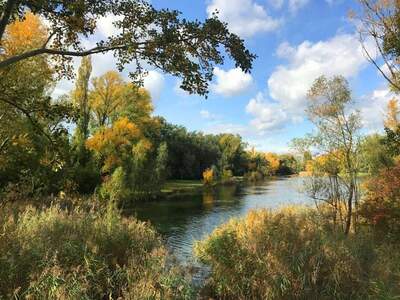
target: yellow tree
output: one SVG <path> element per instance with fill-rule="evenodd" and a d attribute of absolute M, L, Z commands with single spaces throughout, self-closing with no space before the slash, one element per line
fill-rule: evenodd
<path fill-rule="evenodd" d="M 130 122 L 128 118 L 124 117 L 117 120 L 110 128 L 101 127 L 92 137 L 87 140 L 86 145 L 89 149 L 94 151 L 97 155 L 101 157 L 104 162 L 103 165 L 103 172 L 109 172 L 119 166 L 124 166 L 124 160 L 132 156 L 134 151 L 134 147 L 142 137 L 141 131 L 134 123 Z"/>
<path fill-rule="evenodd" d="M 33 192 L 39 185 L 44 188 L 51 186 L 46 181 L 52 181 L 51 185 L 56 187 L 55 181 L 58 175 L 62 177 L 62 172 L 66 159 L 65 146 L 67 142 L 66 133 L 62 124 L 69 112 L 68 107 L 61 103 L 54 104 L 51 100 L 50 94 L 54 86 L 54 67 L 50 64 L 46 55 L 41 55 L 22 61 L 0 70 L 0 139 L 1 153 L 6 159 L 7 163 L 3 165 L 5 177 L 4 183 L 23 180 L 31 183 Z M 16 21 L 7 27 L 0 54 L 4 59 L 23 53 L 44 44 L 47 37 L 47 31 L 38 16 L 28 12 L 25 19 Z"/>
<path fill-rule="evenodd" d="M 20 54 L 27 50 L 36 48 L 42 46 L 46 41 L 48 35 L 47 30 L 39 18 L 39 17 L 31 13 L 27 13 L 24 20 L 18 21 L 18 20 L 8 26 L 6 32 L 4 40 L 2 44 L 4 48 L 4 52 L 1 56 L 9 57 Z"/>
<path fill-rule="evenodd" d="M 157 125 L 158 122 L 151 117 L 151 115 L 154 109 L 151 98 L 150 93 L 146 89 L 137 87 L 131 83 L 127 83 L 124 88 L 123 95 L 122 103 L 118 109 L 118 115 L 127 117 L 137 125 L 144 133 L 152 128 Z"/>
<path fill-rule="evenodd" d="M 387 113 L 386 118 L 384 122 L 385 127 L 393 131 L 395 131 L 400 124 L 399 116 L 400 114 L 400 110 L 398 106 L 398 100 L 393 98 L 388 102 L 387 109 Z"/>
<path fill-rule="evenodd" d="M 90 95 L 90 107 L 94 114 L 94 118 L 93 123 L 94 127 L 98 128 L 110 124 L 115 113 L 120 109 L 124 102 L 124 96 L 126 84 L 119 73 L 115 71 L 108 71 L 103 75 L 99 77 L 92 80 L 93 89 Z"/>
<path fill-rule="evenodd" d="M 131 200 L 139 194 L 148 192 L 149 187 L 154 188 L 151 184 L 158 179 L 157 171 L 153 164 L 149 164 L 149 157 L 153 147 L 150 141 L 143 137 L 142 133 L 138 127 L 126 117 L 121 117 L 113 123 L 111 127 L 102 127 L 90 138 L 86 141 L 86 146 L 96 154 L 100 159 L 102 166 L 103 175 L 107 175 L 101 189 L 102 194 L 108 198 L 116 200 L 121 200 L 130 197 Z"/>
<path fill-rule="evenodd" d="M 268 161 L 269 165 L 270 173 L 272 174 L 276 174 L 280 166 L 280 163 L 278 155 L 274 153 L 268 152 L 269 153 L 265 153 L 265 159 Z"/>

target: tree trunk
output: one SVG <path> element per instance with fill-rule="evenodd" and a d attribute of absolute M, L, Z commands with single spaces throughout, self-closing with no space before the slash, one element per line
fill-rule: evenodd
<path fill-rule="evenodd" d="M 352 212 L 352 208 L 354 189 L 354 183 L 352 178 L 351 181 L 349 189 L 349 194 L 347 202 L 348 209 L 347 210 L 346 224 L 345 231 L 345 235 L 348 235 L 350 231 L 351 226 Z"/>

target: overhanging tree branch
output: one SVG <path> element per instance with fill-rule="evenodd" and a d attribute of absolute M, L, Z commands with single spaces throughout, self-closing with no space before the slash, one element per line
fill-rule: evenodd
<path fill-rule="evenodd" d="M 377 63 L 375 59 L 371 56 L 369 52 L 366 48 L 363 42 L 361 40 L 361 45 L 365 54 L 367 57 L 368 61 L 370 61 L 378 70 L 385 79 L 394 87 L 398 90 L 400 90 L 400 85 L 397 84 L 388 76 L 387 75 Z M 391 73 L 393 73 L 388 63 L 385 63 L 386 67 L 387 65 Z"/>
<path fill-rule="evenodd" d="M 18 55 L 13 56 L 4 60 L 0 62 L 0 69 L 4 68 L 20 61 L 36 56 L 44 54 L 55 55 L 68 56 L 81 57 L 88 56 L 93 54 L 102 53 L 114 50 L 123 50 L 129 48 L 123 44 L 122 46 L 100 47 L 96 47 L 88 50 L 80 51 L 73 51 L 57 49 L 41 48 L 28 51 Z"/>

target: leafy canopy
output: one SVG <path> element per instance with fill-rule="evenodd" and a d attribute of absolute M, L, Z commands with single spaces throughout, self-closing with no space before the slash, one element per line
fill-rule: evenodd
<path fill-rule="evenodd" d="M 120 71 L 128 64 L 133 62 L 135 67 L 130 73 L 131 79 L 141 81 L 144 73 L 142 66 L 143 61 L 150 66 L 158 68 L 165 72 L 182 78 L 181 87 L 188 92 L 203 95 L 207 94 L 208 88 L 208 82 L 212 79 L 214 66 L 223 63 L 225 53 L 234 60 L 235 65 L 246 72 L 250 71 L 255 56 L 246 49 L 243 40 L 236 35 L 229 32 L 227 25 L 218 20 L 216 15 L 201 22 L 197 20 L 191 21 L 182 18 L 180 11 L 164 9 L 158 10 L 145 0 L 79 0 L 75 1 L 63 0 L 27 0 L 23 1 L 11 0 L 2 0 L 0 4 L 0 46 L 4 48 L 4 42 L 7 37 L 5 33 L 6 27 L 14 21 L 24 19 L 30 11 L 46 20 L 48 24 L 48 33 L 45 40 L 39 45 L 30 50 L 11 55 L 7 53 L 0 54 L 0 69 L 10 66 L 19 61 L 42 54 L 51 54 L 56 61 L 57 71 L 63 75 L 72 76 L 71 60 L 72 56 L 86 56 L 92 54 L 112 51 L 117 60 L 117 65 Z M 93 37 L 99 18 L 113 15 L 117 19 L 114 23 L 117 29 L 116 33 L 104 39 L 99 39 L 89 50 L 83 47 L 82 38 Z"/>

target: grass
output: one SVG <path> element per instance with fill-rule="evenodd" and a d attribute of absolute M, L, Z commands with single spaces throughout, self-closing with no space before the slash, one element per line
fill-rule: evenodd
<path fill-rule="evenodd" d="M 171 193 L 190 192 L 197 191 L 202 189 L 203 188 L 203 184 L 201 180 L 170 180 L 165 183 L 165 184 L 161 190 L 162 193 Z"/>
<path fill-rule="evenodd" d="M 400 255 L 397 251 L 399 244 L 385 243 L 381 244 L 374 241 L 371 235 L 364 231 L 349 237 L 333 232 L 328 223 L 311 209 L 292 208 L 274 212 L 263 210 L 249 213 L 247 217 L 240 219 L 234 219 L 216 229 L 210 236 L 195 245 L 195 253 L 200 261 L 211 267 L 211 274 L 205 290 L 209 291 L 209 297 L 215 297 L 219 299 L 397 299 L 400 295 Z"/>
<path fill-rule="evenodd" d="M 122 218 L 114 208 L 110 207 L 102 211 L 84 211 L 78 208 L 68 211 L 55 206 L 40 210 L 28 206 L 20 211 L 4 208 L 0 214 L 0 299 L 190 299 L 193 293 L 189 283 L 181 270 L 168 261 L 167 252 L 157 232 L 147 224 L 132 218 Z"/>

